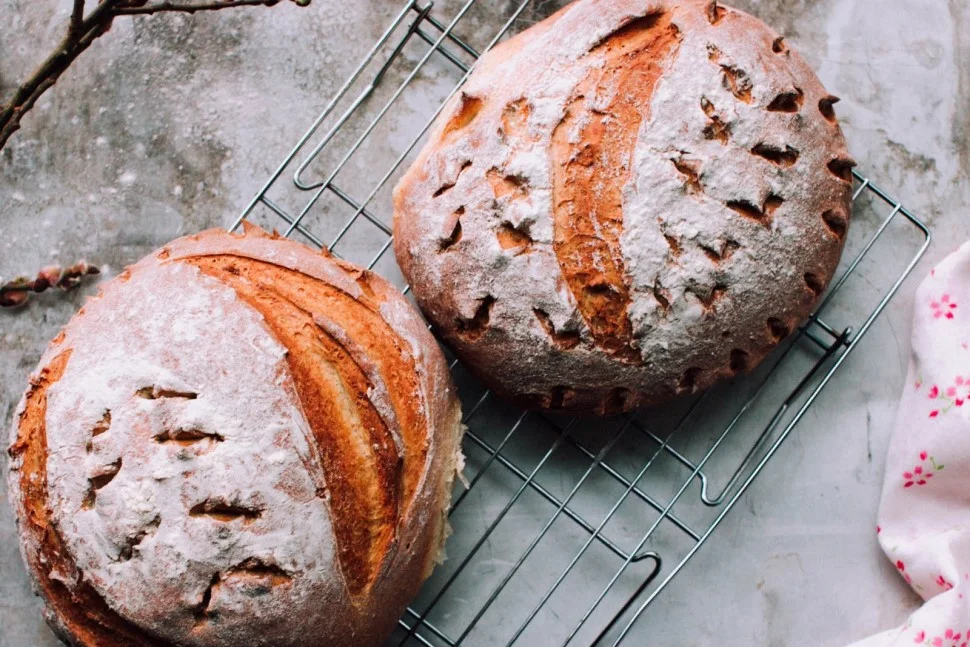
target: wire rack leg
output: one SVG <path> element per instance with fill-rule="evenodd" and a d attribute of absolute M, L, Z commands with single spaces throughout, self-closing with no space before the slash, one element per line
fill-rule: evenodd
<path fill-rule="evenodd" d="M 601 534 L 605 527 L 628 497 L 634 487 L 642 478 L 664 450 L 673 434 L 670 435 L 661 446 L 657 448 L 649 459 L 638 472 L 624 492 L 609 510 L 594 532 L 586 541 L 564 570 L 560 574 L 538 603 L 532 609 L 526 620 L 521 624 L 507 644 L 510 647 L 521 635 L 542 608 L 559 587 L 592 544 L 596 537 Z M 625 560 L 623 564 L 629 564 L 636 551 L 632 551 Z"/>
<path fill-rule="evenodd" d="M 414 625 L 415 628 L 420 625 L 434 607 L 444 596 L 446 592 L 488 539 L 530 484 L 548 460 L 563 442 L 563 435 L 559 435 L 529 475 L 527 481 L 523 483 L 510 499 L 505 506 L 474 545 L 470 552 L 462 561 L 454 573 L 445 583 L 429 604 L 418 620 Z M 403 644 L 410 636 L 411 631 L 399 644 Z M 479 474 L 484 473 L 484 468 Z"/>
<path fill-rule="evenodd" d="M 633 418 L 628 418 L 624 424 L 602 448 L 554 513 L 535 536 L 528 546 L 502 580 L 493 590 L 486 601 L 480 608 L 472 620 L 456 641 L 459 645 L 466 638 L 502 591 L 540 542 L 578 492 L 587 479 L 599 465 L 605 457 L 630 426 Z M 560 437 L 568 433 L 566 429 Z"/>

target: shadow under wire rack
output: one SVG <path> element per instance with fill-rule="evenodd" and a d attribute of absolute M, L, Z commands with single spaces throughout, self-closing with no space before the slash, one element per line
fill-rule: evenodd
<path fill-rule="evenodd" d="M 389 645 L 617 645 L 629 637 L 636 621 L 721 523 L 888 304 L 930 244 L 930 231 L 912 213 L 857 172 L 852 223 L 839 273 L 814 315 L 752 374 L 673 405 L 606 420 L 571 419 L 547 413 L 521 411 L 494 398 L 456 361 L 452 369 L 465 412 L 466 483 L 455 486 L 447 561 L 437 569 L 407 611 Z M 247 218 L 371 268 L 407 291 L 391 251 L 391 189 L 418 151 L 431 124 L 447 100 L 461 86 L 481 52 L 555 10 L 564 2 L 445 0 L 434 3 L 409 0 L 400 8 L 388 7 L 389 26 L 369 49 L 362 38 L 360 63 L 235 222 Z M 848 306 L 869 316 L 851 321 Z"/>

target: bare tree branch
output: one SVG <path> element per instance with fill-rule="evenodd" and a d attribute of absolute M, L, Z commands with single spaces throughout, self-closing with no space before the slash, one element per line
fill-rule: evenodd
<path fill-rule="evenodd" d="M 0 283 L 0 307 L 15 307 L 25 304 L 31 293 L 40 293 L 54 287 L 67 291 L 77 287 L 85 276 L 100 274 L 100 269 L 81 261 L 65 269 L 57 265 L 49 266 L 40 270 L 34 279 L 27 277 L 18 277 L 10 281 Z"/>
<path fill-rule="evenodd" d="M 150 14 L 164 12 L 172 12 L 193 13 L 204 11 L 217 10 L 235 6 L 274 6 L 281 0 L 216 0 L 211 2 L 193 3 L 179 3 L 167 1 L 147 3 L 143 6 L 135 7 L 123 7 L 116 10 L 117 15 L 131 15 Z"/>
<path fill-rule="evenodd" d="M 12 135 L 19 129 L 21 120 L 25 113 L 30 110 L 43 93 L 51 87 L 81 53 L 87 49 L 94 40 L 109 29 L 114 16 L 112 11 L 119 0 L 104 0 L 87 17 L 82 19 L 76 32 L 71 30 L 48 57 L 15 92 L 9 104 L 0 107 L 0 149 L 4 146 Z"/>
<path fill-rule="evenodd" d="M 175 3 L 167 0 L 151 3 L 147 0 L 100 0 L 87 16 L 84 15 L 85 0 L 74 0 L 67 34 L 40 66 L 18 87 L 8 104 L 0 105 L 0 150 L 4 147 L 14 133 L 19 130 L 22 118 L 36 103 L 39 98 L 52 86 L 75 60 L 100 36 L 109 30 L 114 19 L 123 15 L 139 15 L 169 12 L 180 12 L 191 13 L 245 6 L 274 6 L 282 0 L 213 0 L 202 2 Z M 290 0 L 301 7 L 309 4 L 309 0 Z"/>
<path fill-rule="evenodd" d="M 74 36 L 81 30 L 84 15 L 85 5 L 85 0 L 74 0 L 73 8 L 70 21 L 69 34 L 69 38 Z"/>
<path fill-rule="evenodd" d="M 74 61 L 98 38 L 110 29 L 114 19 L 119 16 L 140 15 L 168 12 L 192 13 L 243 6 L 274 6 L 282 0 L 213 0 L 179 3 L 162 0 L 153 3 L 148 0 L 96 0 L 96 6 L 85 16 L 86 0 L 74 0 L 66 34 L 51 53 L 16 90 L 8 104 L 0 104 L 0 150 L 4 147 L 12 135 L 19 130 L 22 118 L 47 90 L 51 88 Z M 40 293 L 52 287 L 68 290 L 77 286 L 85 276 L 99 273 L 99 269 L 82 261 L 66 269 L 56 266 L 44 267 L 35 278 L 19 277 L 7 282 L 0 281 L 0 308 L 19 306 L 25 304 L 31 293 Z M 311 0 L 289 0 L 300 6 L 307 6 Z"/>

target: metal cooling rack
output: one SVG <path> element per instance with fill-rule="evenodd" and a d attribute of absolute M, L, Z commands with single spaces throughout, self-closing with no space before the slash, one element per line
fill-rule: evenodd
<path fill-rule="evenodd" d="M 467 485 L 457 485 L 450 519 L 455 532 L 447 544 L 449 559 L 438 568 L 400 622 L 391 645 L 617 645 L 629 636 L 633 625 L 724 519 L 876 320 L 929 245 L 931 232 L 913 214 L 857 172 L 853 219 L 840 273 L 817 312 L 755 373 L 683 402 L 614 419 L 588 420 L 517 410 L 491 397 L 456 361 L 451 364 L 466 413 Z M 390 189 L 416 154 L 428 128 L 483 51 L 553 9 L 544 1 L 486 2 L 446 0 L 444 11 L 430 2 L 407 1 L 343 85 L 239 217 L 272 227 L 378 271 L 407 291 L 389 248 L 391 244 Z M 847 320 L 849 302 L 855 312 L 871 312 L 861 321 Z M 435 16 L 450 8 L 447 22 Z"/>

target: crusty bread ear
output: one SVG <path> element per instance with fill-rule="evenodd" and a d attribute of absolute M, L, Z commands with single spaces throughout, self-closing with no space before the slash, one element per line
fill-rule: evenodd
<path fill-rule="evenodd" d="M 281 237 L 275 229 L 271 233 L 266 231 L 248 220 L 244 219 L 240 223 L 243 229 L 243 234 L 246 236 L 268 238 L 273 239 Z"/>
<path fill-rule="evenodd" d="M 778 35 L 751 16 L 709 0 L 580 0 L 484 56 L 458 95 L 445 107 L 426 145 L 394 191 L 395 254 L 422 310 L 453 350 L 489 387 L 526 405 L 593 413 L 616 413 L 698 391 L 757 366 L 818 302 L 838 265 L 851 213 L 852 165 L 832 107 L 834 100 L 805 62 Z"/>
<path fill-rule="evenodd" d="M 452 483 L 460 456 L 460 408 L 443 355 L 420 318 L 403 296 L 379 276 L 244 223 L 242 236 L 214 230 L 176 240 L 119 275 L 63 329 L 42 360 L 15 418 L 9 478 L 11 499 L 20 519 L 23 552 L 55 629 L 71 644 L 109 646 L 186 644 L 227 645 L 378 645 L 388 635 L 441 552 Z"/>

